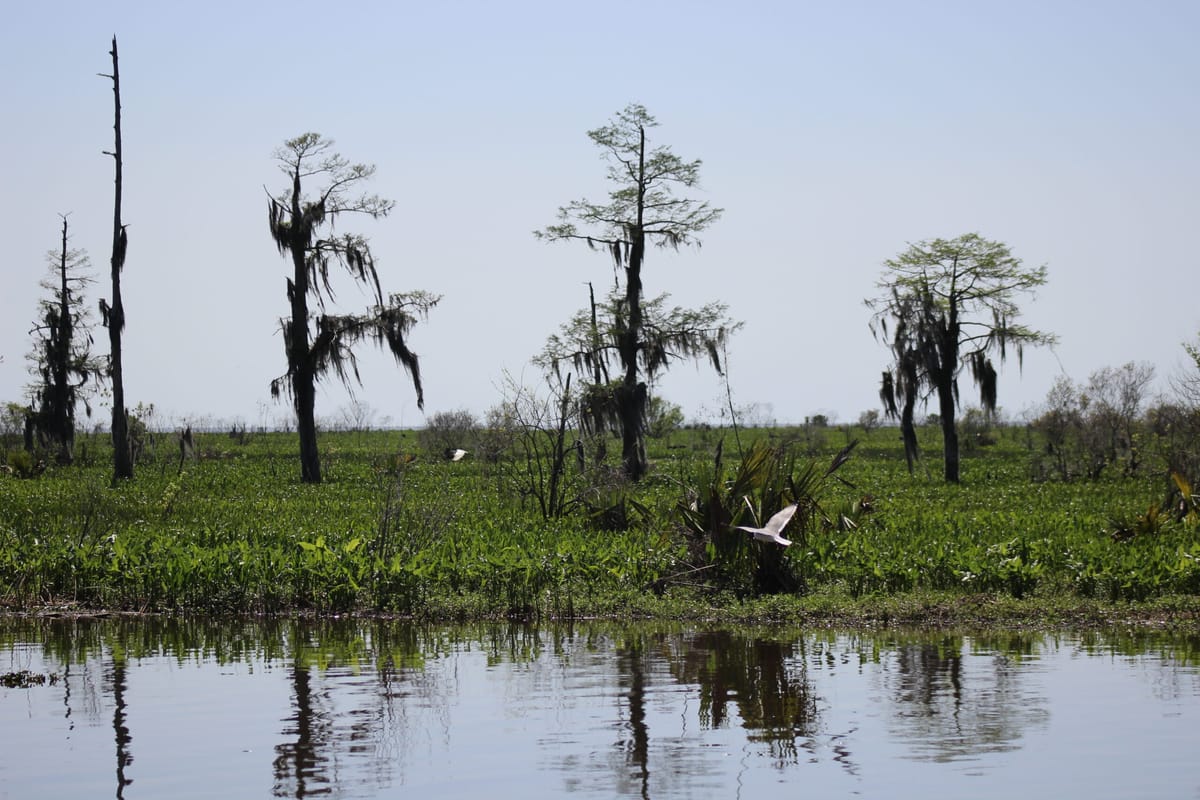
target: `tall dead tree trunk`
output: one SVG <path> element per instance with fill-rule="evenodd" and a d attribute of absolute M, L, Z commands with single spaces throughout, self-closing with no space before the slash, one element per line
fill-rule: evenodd
<path fill-rule="evenodd" d="M 111 305 L 101 303 L 101 310 L 109 333 L 110 347 L 110 374 L 113 400 L 111 429 L 113 446 L 113 481 L 132 478 L 134 471 L 128 432 L 128 420 L 124 397 L 121 340 L 125 319 L 120 286 L 120 278 L 126 256 L 127 236 L 121 213 L 122 201 L 122 166 L 121 109 L 117 41 L 114 35 L 112 42 L 112 75 L 101 75 L 112 79 L 114 98 L 114 151 L 104 153 L 113 156 L 115 164 L 115 197 L 111 264 L 112 294 Z"/>

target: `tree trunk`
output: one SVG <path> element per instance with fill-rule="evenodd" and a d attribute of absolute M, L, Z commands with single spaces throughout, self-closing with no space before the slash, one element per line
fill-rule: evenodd
<path fill-rule="evenodd" d="M 127 241 L 125 229 L 121 221 L 122 179 L 121 113 L 117 41 L 113 37 L 111 54 L 113 67 L 112 75 L 115 109 L 114 121 L 115 145 L 112 155 L 115 162 L 115 195 L 111 271 L 113 296 L 108 316 L 108 327 L 110 343 L 110 375 L 112 382 L 112 401 L 113 481 L 132 478 L 134 473 L 133 462 L 128 433 L 128 422 L 124 399 L 121 337 L 125 320 L 120 289 L 120 276 L 125 260 Z"/>
<path fill-rule="evenodd" d="M 959 483 L 959 445 L 955 419 L 956 407 L 953 386 L 953 375 L 951 371 L 948 376 L 938 382 L 937 389 L 939 400 L 939 411 L 943 437 L 944 463 L 944 480 L 949 483 Z"/>
<path fill-rule="evenodd" d="M 624 367 L 623 381 L 616 394 L 617 409 L 622 431 L 622 460 L 624 472 L 630 480 L 637 481 L 646 474 L 647 468 L 644 441 L 644 428 L 646 397 L 646 385 L 638 381 L 638 357 L 641 345 L 642 310 L 640 304 L 642 289 L 640 274 L 644 253 L 645 238 L 644 234 L 645 148 L 644 128 L 641 132 L 639 153 L 637 219 L 632 231 L 627 274 L 626 298 L 628 307 L 627 329 L 620 338 L 619 351 Z"/>
<path fill-rule="evenodd" d="M 559 409 L 560 415 L 553 445 L 551 471 L 548 490 L 549 500 L 549 517 L 556 518 L 562 515 L 564 508 L 564 502 L 562 486 L 565 469 L 565 449 L 564 445 L 567 421 L 569 413 L 571 373 L 568 373 L 563 391 Z"/>
<path fill-rule="evenodd" d="M 646 396 L 646 384 L 637 382 L 631 387 L 624 382 L 616 389 L 615 396 L 622 437 L 622 464 L 624 473 L 630 480 L 638 481 L 645 475 L 647 468 L 643 431 Z"/>
<path fill-rule="evenodd" d="M 957 400 L 955 388 L 956 373 L 959 363 L 960 327 L 958 318 L 959 304 L 955 280 L 951 281 L 947 315 L 938 334 L 937 347 L 939 363 L 931 376 L 935 383 L 939 399 L 939 411 L 943 437 L 944 469 L 944 480 L 948 483 L 959 483 L 959 444 L 956 423 L 956 410 Z M 957 257 L 954 265 L 957 270 Z"/>
<path fill-rule="evenodd" d="M 616 389 L 615 397 L 622 438 L 622 458 L 623 470 L 629 479 L 635 481 L 640 480 L 647 470 L 644 442 L 644 432 L 646 397 L 646 385 L 638 381 L 637 360 L 640 347 L 639 334 L 641 320 L 640 301 L 640 279 L 632 264 L 640 262 L 639 248 L 636 242 L 633 249 L 637 262 L 632 257 L 629 271 L 627 299 L 630 307 L 627 331 L 622 333 L 619 349 L 625 368 L 621 385 Z"/>
<path fill-rule="evenodd" d="M 914 465 L 919 453 L 914 418 L 915 397 L 907 397 L 902 408 L 900 424 L 908 471 L 911 476 L 914 471 Z"/>
<path fill-rule="evenodd" d="M 52 375 L 49 403 L 43 405 L 43 410 L 49 412 L 51 418 L 46 420 L 52 437 L 58 447 L 56 462 L 65 467 L 73 462 L 73 441 L 74 425 L 69 366 L 72 351 L 73 327 L 68 279 L 68 222 L 64 215 L 62 229 L 62 242 L 59 266 L 58 313 L 49 356 Z"/>
<path fill-rule="evenodd" d="M 298 370 L 295 376 L 295 406 L 297 414 L 297 428 L 300 442 L 301 480 L 305 483 L 320 483 L 322 479 L 315 418 L 315 382 L 310 369 Z"/>
<path fill-rule="evenodd" d="M 316 484 L 322 481 L 315 415 L 316 377 L 310 350 L 307 301 L 309 288 L 309 267 L 306 259 L 309 234 L 302 223 L 303 214 L 300 203 L 301 193 L 300 175 L 298 169 L 293 176 L 291 227 L 295 239 L 291 251 L 293 262 L 293 284 L 291 302 L 290 334 L 288 338 L 288 358 L 291 369 L 300 451 L 302 482 Z"/>
<path fill-rule="evenodd" d="M 297 428 L 299 439 L 302 483 L 321 483 L 322 479 L 315 416 L 316 379 L 312 364 L 309 339 L 307 301 L 307 266 L 304 262 L 303 251 L 294 257 L 296 264 L 296 276 L 299 280 L 292 299 L 292 316 L 288 358 L 293 366 L 292 374 L 294 402 L 297 415 Z"/>
<path fill-rule="evenodd" d="M 607 455 L 607 438 L 610 426 L 607 408 L 596 409 L 594 395 L 589 395 L 585 387 L 584 395 L 587 405 L 584 412 L 592 418 L 585 421 L 585 425 L 590 425 L 594 434 L 593 438 L 593 462 L 598 465 L 603 463 Z M 600 353 L 602 345 L 598 325 L 596 304 L 592 283 L 588 282 L 591 317 L 591 344 L 593 353 Z M 599 358 L 593 358 L 593 385 L 597 391 L 603 388 L 607 391 L 609 381 L 604 362 Z"/>

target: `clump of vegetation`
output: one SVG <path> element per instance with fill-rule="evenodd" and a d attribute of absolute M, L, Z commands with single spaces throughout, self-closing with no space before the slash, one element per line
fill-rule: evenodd
<path fill-rule="evenodd" d="M 432 457 L 441 458 L 447 453 L 458 449 L 477 450 L 480 431 L 479 422 L 471 412 L 465 409 L 435 412 L 426 418 L 426 425 L 418 434 L 418 442 L 425 453 Z"/>
<path fill-rule="evenodd" d="M 6 465 L 8 473 L 21 478 L 29 478 L 40 474 L 45 468 L 45 463 L 35 460 L 32 454 L 25 450 L 17 450 L 8 452 Z"/>
<path fill-rule="evenodd" d="M 1093 372 L 1085 385 L 1078 385 L 1065 375 L 1058 378 L 1048 393 L 1041 412 L 1032 422 L 1032 427 L 1041 434 L 1044 446 L 1041 457 L 1034 462 L 1035 476 L 1071 480 L 1079 478 L 1098 479 L 1103 473 L 1117 470 L 1130 476 L 1143 467 L 1145 456 L 1142 431 L 1143 413 L 1147 390 L 1155 372 L 1150 365 L 1131 362 L 1119 368 L 1106 367 Z M 1171 425 L 1166 416 L 1159 420 Z"/>
<path fill-rule="evenodd" d="M 40 686 L 48 684 L 53 685 L 57 683 L 58 677 L 56 673 L 34 673 L 28 670 L 21 670 L 0 674 L 0 686 L 7 688 L 29 688 L 33 686 Z"/>
<path fill-rule="evenodd" d="M 719 445 L 711 470 L 705 471 L 696 487 L 676 506 L 689 538 L 689 569 L 682 574 L 690 577 L 712 568 L 707 578 L 714 587 L 731 588 L 743 595 L 806 591 L 807 585 L 806 569 L 811 537 L 835 527 L 858 527 L 850 517 L 840 514 L 830 515 L 822 505 L 826 485 L 848 459 L 857 442 L 853 442 L 836 454 L 827 468 L 820 470 L 815 459 L 799 467 L 789 445 L 774 447 L 765 440 L 757 440 L 741 458 L 731 479 L 726 478 Z M 797 507 L 787 527 L 795 548 L 754 541 L 734 526 L 747 525 L 758 527 L 791 504 Z"/>

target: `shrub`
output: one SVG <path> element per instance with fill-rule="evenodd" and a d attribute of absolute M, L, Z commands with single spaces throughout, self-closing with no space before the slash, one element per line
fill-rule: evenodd
<path fill-rule="evenodd" d="M 658 396 L 651 396 L 647 413 L 647 435 L 652 438 L 663 438 L 682 427 L 684 420 L 684 415 L 681 407 Z"/>
<path fill-rule="evenodd" d="M 35 473 L 35 466 L 32 454 L 25 450 L 16 450 L 8 452 L 7 465 L 12 474 L 24 478 L 32 477 Z"/>
<path fill-rule="evenodd" d="M 478 422 L 472 413 L 464 409 L 459 410 L 436 412 L 427 418 L 426 426 L 418 434 L 418 442 L 428 455 L 440 457 L 446 450 L 463 449 L 470 451 L 476 448 L 479 430 Z"/>

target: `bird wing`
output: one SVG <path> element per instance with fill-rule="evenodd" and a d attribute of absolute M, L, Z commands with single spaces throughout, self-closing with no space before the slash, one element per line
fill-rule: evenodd
<path fill-rule="evenodd" d="M 777 537 L 794 515 L 797 509 L 797 505 L 793 504 L 786 507 L 775 514 L 769 519 L 764 529 Z"/>

